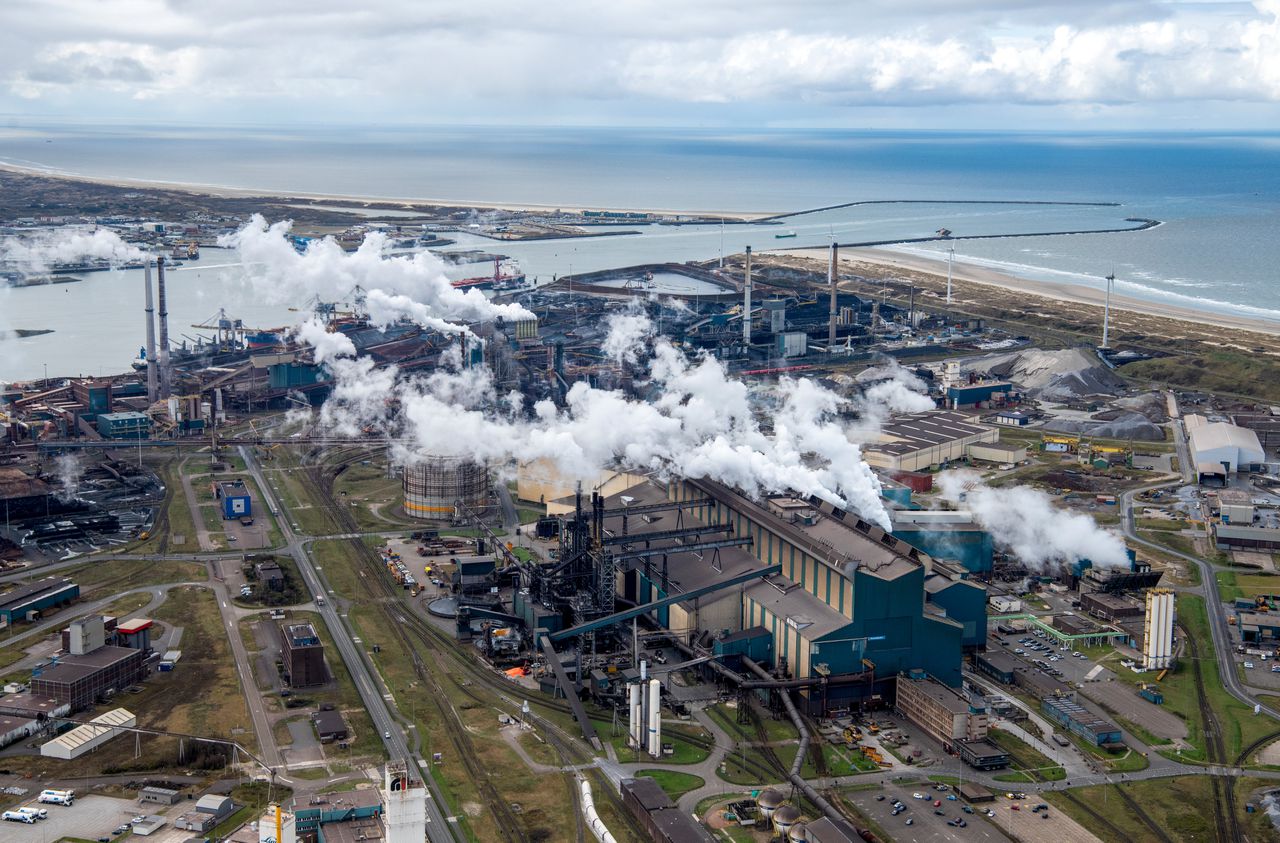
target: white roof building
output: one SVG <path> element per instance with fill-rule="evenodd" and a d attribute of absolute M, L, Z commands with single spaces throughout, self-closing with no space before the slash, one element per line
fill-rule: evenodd
<path fill-rule="evenodd" d="M 1265 462 L 1266 456 L 1255 431 L 1225 422 L 1210 422 L 1200 415 L 1188 415 L 1184 421 L 1188 433 L 1193 462 L 1198 466 L 1203 463 L 1224 464 L 1228 472 L 1236 472 L 1242 464 L 1246 466 Z"/>
<path fill-rule="evenodd" d="M 122 708 L 117 708 L 92 719 L 91 724 L 80 725 L 41 746 L 41 756 L 69 760 L 78 757 L 100 746 L 122 732 L 123 728 L 131 728 L 137 725 L 135 715 Z"/>

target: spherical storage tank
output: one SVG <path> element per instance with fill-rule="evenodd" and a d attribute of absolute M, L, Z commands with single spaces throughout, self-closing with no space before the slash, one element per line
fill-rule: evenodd
<path fill-rule="evenodd" d="M 806 819 L 802 818 L 790 827 L 787 836 L 789 843 L 807 843 L 808 840 Z"/>
<path fill-rule="evenodd" d="M 785 803 L 785 798 L 783 794 L 776 790 L 768 787 L 757 795 L 756 801 L 761 813 L 762 817 L 767 820 L 771 819 L 775 811 Z"/>
<path fill-rule="evenodd" d="M 791 805 L 784 805 L 776 810 L 773 815 L 772 819 L 775 831 L 778 835 L 786 837 L 791 829 L 799 820 L 801 815 L 798 809 Z"/>
<path fill-rule="evenodd" d="M 460 504 L 478 515 L 486 515 L 490 504 L 490 484 L 489 473 L 486 466 L 460 457 L 427 456 L 403 469 L 404 512 L 410 517 L 426 519 L 447 520 L 467 515 Z"/>

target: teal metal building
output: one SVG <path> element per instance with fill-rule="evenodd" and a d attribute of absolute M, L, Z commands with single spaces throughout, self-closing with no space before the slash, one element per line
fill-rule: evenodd
<path fill-rule="evenodd" d="M 102 413 L 97 416 L 97 427 L 99 434 L 108 439 L 125 439 L 132 440 L 149 438 L 151 423 L 149 417 L 142 413 L 136 412 L 120 412 L 118 413 Z"/>

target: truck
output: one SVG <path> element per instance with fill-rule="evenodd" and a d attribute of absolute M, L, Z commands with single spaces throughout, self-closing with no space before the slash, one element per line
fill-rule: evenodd
<path fill-rule="evenodd" d="M 75 790 L 64 790 L 47 789 L 42 790 L 38 798 L 38 802 L 45 804 L 56 804 L 70 806 L 73 802 L 75 794 Z"/>
<path fill-rule="evenodd" d="M 1068 739 L 1058 733 L 1054 733 L 1052 736 L 1053 741 L 1057 744 L 1062 747 L 1067 747 L 1069 743 Z"/>
<path fill-rule="evenodd" d="M 317 594 L 314 601 L 316 605 L 322 607 L 326 605 L 325 597 L 323 595 Z"/>
<path fill-rule="evenodd" d="M 20 822 L 28 824 L 34 824 L 35 820 L 33 817 L 20 811 L 12 810 L 5 810 L 1 818 L 6 821 L 16 822 Z"/>

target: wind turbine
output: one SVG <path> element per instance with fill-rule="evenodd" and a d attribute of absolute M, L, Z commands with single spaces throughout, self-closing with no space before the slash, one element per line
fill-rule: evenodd
<path fill-rule="evenodd" d="M 1112 273 L 1105 277 L 1107 284 L 1105 301 L 1104 306 L 1104 319 L 1102 343 L 1099 350 L 1109 350 L 1109 312 L 1111 293 L 1115 278 L 1113 271 Z"/>

